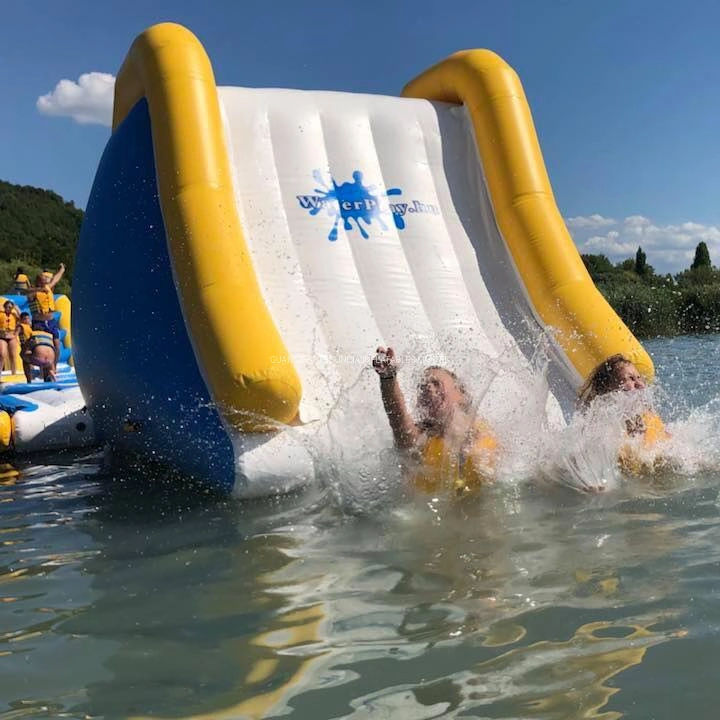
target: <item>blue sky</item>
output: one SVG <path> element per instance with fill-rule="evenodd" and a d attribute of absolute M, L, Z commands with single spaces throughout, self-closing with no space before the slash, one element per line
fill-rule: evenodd
<path fill-rule="evenodd" d="M 572 1 L 511 0 L 374 1 L 319 4 L 291 0 L 106 2 L 39 0 L 3 0 L 0 10 L 0 87 L 3 93 L 0 115 L 0 179 L 49 188 L 84 208 L 109 128 L 39 111 L 37 103 L 64 79 L 77 83 L 86 72 L 115 74 L 135 36 L 152 23 L 171 20 L 184 24 L 198 36 L 210 56 L 218 84 L 289 87 L 397 94 L 407 80 L 459 48 L 485 47 L 496 51 L 517 70 L 527 94 L 558 205 L 581 251 L 606 253 L 613 259 L 628 257 L 642 244 L 650 263 L 663 272 L 687 268 L 698 241 L 707 241 L 713 261 L 720 265 L 720 75 L 720 4 L 705 0 L 688 3 L 638 0 Z M 110 96 L 112 78 L 91 77 L 75 92 L 89 94 L 89 112 L 98 115 Z M 44 102 L 46 110 L 57 107 L 57 95 Z"/>

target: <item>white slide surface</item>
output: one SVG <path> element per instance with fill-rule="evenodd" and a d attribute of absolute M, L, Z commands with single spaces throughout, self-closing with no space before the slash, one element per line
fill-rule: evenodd
<path fill-rule="evenodd" d="M 223 87 L 218 89 L 243 228 L 266 303 L 290 354 L 272 362 L 292 361 L 300 374 L 304 391 L 299 414 L 303 422 L 323 421 L 339 396 L 358 382 L 377 345 L 391 345 L 404 360 L 411 380 L 427 365 L 440 364 L 458 372 L 478 398 L 480 414 L 499 423 L 510 406 L 520 407 L 537 384 L 537 355 L 549 355 L 549 391 L 543 412 L 549 425 L 563 425 L 571 410 L 579 378 L 533 311 L 516 268 L 496 224 L 470 119 L 464 107 L 411 99 L 341 93 Z"/>

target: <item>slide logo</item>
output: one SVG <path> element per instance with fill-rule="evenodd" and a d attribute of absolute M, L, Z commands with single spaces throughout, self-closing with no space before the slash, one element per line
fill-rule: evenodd
<path fill-rule="evenodd" d="M 438 215 L 440 212 L 437 206 L 415 200 L 411 202 L 390 202 L 388 198 L 400 196 L 403 191 L 399 188 L 389 188 L 383 193 L 377 193 L 374 185 L 363 185 L 363 172 L 355 170 L 352 175 L 353 181 L 338 184 L 331 175 L 328 184 L 319 169 L 312 172 L 314 180 L 322 187 L 314 189 L 315 195 L 296 195 L 299 205 L 313 216 L 318 214 L 324 209 L 333 220 L 333 224 L 328 234 L 328 240 L 337 241 L 339 223 L 342 219 L 344 231 L 352 231 L 354 224 L 366 240 L 369 236 L 365 226 L 370 226 L 374 220 L 385 231 L 388 227 L 383 218 L 390 214 L 395 227 L 399 230 L 406 228 L 405 215 L 409 213 L 426 213 Z"/>

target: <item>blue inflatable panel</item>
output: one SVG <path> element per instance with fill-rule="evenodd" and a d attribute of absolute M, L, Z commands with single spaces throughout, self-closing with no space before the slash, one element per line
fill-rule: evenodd
<path fill-rule="evenodd" d="M 38 405 L 28 400 L 22 398 L 18 398 L 11 395 L 4 394 L 0 396 L 0 410 L 3 410 L 11 414 L 19 410 L 29 411 L 34 411 L 38 409 Z M 37 386 L 35 388 L 37 391 Z"/>
<path fill-rule="evenodd" d="M 213 489 L 228 493 L 235 484 L 234 448 L 199 371 L 179 303 L 169 259 L 163 219 L 157 196 L 150 122 L 146 100 L 141 100 L 111 137 L 100 162 L 81 232 L 74 273 L 73 347 L 80 384 L 100 440 L 121 451 L 140 453 L 202 478 L 212 477 Z M 130 288 L 124 283 L 127 277 L 134 278 Z"/>
<path fill-rule="evenodd" d="M 21 395 L 44 390 L 54 389 L 59 391 L 66 390 L 73 387 L 77 387 L 77 383 L 74 379 L 63 382 L 44 382 L 11 384 L 0 386 L 0 396 L 10 394 L 17 395 Z"/>

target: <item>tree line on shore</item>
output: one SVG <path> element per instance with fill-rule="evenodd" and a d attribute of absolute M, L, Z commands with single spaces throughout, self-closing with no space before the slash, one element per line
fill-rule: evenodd
<path fill-rule="evenodd" d="M 706 243 L 701 241 L 696 247 L 694 259 L 689 268 L 676 274 L 659 275 L 647 261 L 646 253 L 639 247 L 634 258 L 614 264 L 604 255 L 582 255 L 583 261 L 598 289 L 634 334 L 642 338 L 683 334 L 720 333 L 720 270 L 713 266 Z"/>

